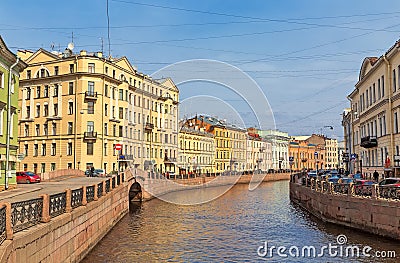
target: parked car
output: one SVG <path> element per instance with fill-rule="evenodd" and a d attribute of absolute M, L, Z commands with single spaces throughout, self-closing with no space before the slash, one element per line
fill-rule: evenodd
<path fill-rule="evenodd" d="M 306 174 L 310 177 L 316 177 L 317 176 L 317 172 L 314 170 L 311 171 Z"/>
<path fill-rule="evenodd" d="M 94 172 L 94 176 L 102 177 L 106 177 L 106 173 L 104 169 L 95 169 Z"/>
<path fill-rule="evenodd" d="M 390 187 L 391 186 L 400 187 L 400 178 L 387 178 L 385 179 L 380 182 L 379 181 L 379 186 L 386 186 Z"/>
<path fill-rule="evenodd" d="M 372 180 L 362 179 L 356 179 L 355 182 L 356 188 L 358 185 L 358 187 L 366 185 L 372 185 L 376 184 L 376 182 Z"/>
<path fill-rule="evenodd" d="M 40 176 L 32 172 L 26 171 L 22 171 L 24 172 L 17 172 L 16 175 L 17 179 L 17 183 L 28 183 L 26 184 L 35 183 L 39 183 L 41 180 Z"/>

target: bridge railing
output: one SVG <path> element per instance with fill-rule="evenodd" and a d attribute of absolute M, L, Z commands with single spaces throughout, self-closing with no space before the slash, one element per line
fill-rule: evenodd
<path fill-rule="evenodd" d="M 13 234 L 39 224 L 48 222 L 52 219 L 65 213 L 70 213 L 74 209 L 81 206 L 85 206 L 88 202 L 96 201 L 123 183 L 125 179 L 123 173 L 112 177 L 95 184 L 75 189 L 67 189 L 63 192 L 52 194 L 53 195 L 45 194 L 39 195 L 39 198 L 10 203 L 5 202 L 0 204 L 0 246 L 5 240 L 9 240 L 13 239 Z"/>
<path fill-rule="evenodd" d="M 311 178 L 306 175 L 306 173 L 296 173 L 291 176 L 291 182 L 296 183 L 303 186 L 311 189 L 311 190 L 323 193 L 337 195 L 346 195 L 359 198 L 365 198 L 382 199 L 394 201 L 400 201 L 400 187 L 390 186 L 379 186 L 378 184 L 368 185 L 357 185 L 353 183 L 337 183 L 329 182 L 325 180 L 321 180 L 315 177 Z"/>

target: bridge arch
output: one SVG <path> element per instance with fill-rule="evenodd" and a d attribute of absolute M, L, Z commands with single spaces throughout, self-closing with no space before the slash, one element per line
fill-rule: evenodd
<path fill-rule="evenodd" d="M 134 181 L 132 185 L 130 186 L 129 193 L 129 201 L 142 201 L 142 187 L 134 178 Z"/>

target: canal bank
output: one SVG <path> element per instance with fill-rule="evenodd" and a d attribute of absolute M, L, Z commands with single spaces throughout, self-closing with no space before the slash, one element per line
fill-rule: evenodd
<path fill-rule="evenodd" d="M 271 173 L 269 174 L 251 174 L 227 176 L 205 177 L 206 176 L 201 177 L 185 179 L 170 180 L 166 179 L 152 178 L 141 176 L 136 176 L 136 181 L 142 186 L 142 193 L 141 195 L 142 201 L 147 201 L 156 198 L 163 199 L 163 196 L 173 192 L 187 191 L 187 190 L 225 186 L 227 191 L 233 186 L 237 184 L 247 184 L 249 187 L 254 188 L 259 184 L 263 182 L 267 182 L 285 180 L 290 180 L 290 173 Z M 200 199 L 198 202 L 202 202 Z"/>
<path fill-rule="evenodd" d="M 323 221 L 352 228 L 382 236 L 400 240 L 400 201 L 383 198 L 379 198 L 372 193 L 369 197 L 355 196 L 354 190 L 352 191 L 350 187 L 343 191 L 339 191 L 340 188 L 334 189 L 332 185 L 326 187 L 318 187 L 317 183 L 312 186 L 307 186 L 294 182 L 290 182 L 290 200 L 297 204 L 310 213 Z"/>

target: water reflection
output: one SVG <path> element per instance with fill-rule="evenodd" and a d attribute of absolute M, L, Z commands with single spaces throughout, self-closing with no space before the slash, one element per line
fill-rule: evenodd
<path fill-rule="evenodd" d="M 400 255 L 397 241 L 380 238 L 335 225 L 322 223 L 291 203 L 288 197 L 288 181 L 264 183 L 254 191 L 249 191 L 247 185 L 237 185 L 218 199 L 208 203 L 194 206 L 182 206 L 164 202 L 155 199 L 132 208 L 128 215 L 123 218 L 113 229 L 88 255 L 82 262 L 240 262 L 263 262 L 266 258 L 260 258 L 257 254 L 257 249 L 267 241 L 269 245 L 282 246 L 314 246 L 318 248 L 329 243 L 335 243 L 337 235 L 342 234 L 346 235 L 350 245 L 370 246 L 375 250 L 394 250 Z M 283 258 L 276 256 L 267 260 L 271 262 L 397 262 L 396 259 L 384 260 L 365 258 Z M 185 196 L 204 195 L 213 188 L 174 193 L 174 198 L 185 198 Z"/>

